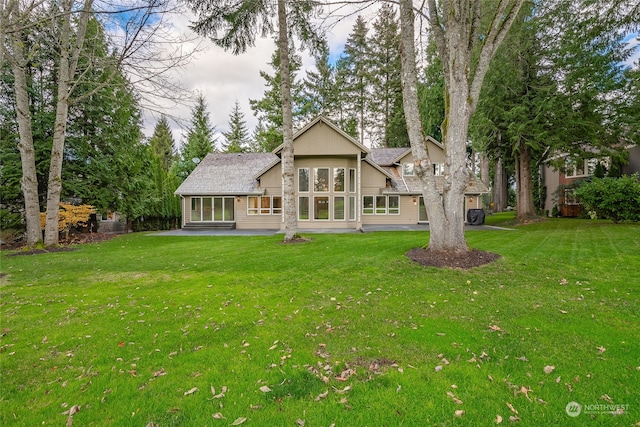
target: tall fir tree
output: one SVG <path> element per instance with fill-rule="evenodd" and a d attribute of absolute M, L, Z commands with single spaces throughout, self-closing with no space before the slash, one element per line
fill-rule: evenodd
<path fill-rule="evenodd" d="M 163 115 L 156 124 L 153 134 L 149 140 L 149 145 L 154 156 L 159 160 L 161 168 L 165 171 L 169 171 L 173 165 L 175 160 L 176 152 L 174 138 L 166 116 Z"/>
<path fill-rule="evenodd" d="M 182 147 L 177 174 L 181 179 L 185 179 L 195 168 L 200 161 L 202 161 L 207 154 L 215 151 L 215 146 L 216 138 L 214 138 L 215 126 L 211 125 L 206 103 L 203 94 L 198 94 L 196 101 L 196 105 L 193 107 L 190 125 L 188 130 L 186 144 Z"/>
<path fill-rule="evenodd" d="M 260 71 L 260 75 L 265 82 L 266 89 L 262 99 L 250 99 L 250 106 L 263 128 L 257 131 L 256 137 L 260 145 L 260 151 L 269 152 L 279 146 L 283 141 L 282 129 L 283 123 L 281 92 L 280 61 L 278 51 L 275 51 L 269 64 L 274 71 L 273 76 L 265 71 Z M 301 67 L 302 60 L 300 56 L 292 53 L 290 57 L 290 72 L 293 121 L 294 127 L 304 119 L 304 89 L 302 83 L 296 80 L 297 73 Z M 294 48 L 290 47 L 289 51 L 294 52 Z"/>
<path fill-rule="evenodd" d="M 222 132 L 225 140 L 222 144 L 222 151 L 229 153 L 239 153 L 247 151 L 249 148 L 249 137 L 245 119 L 244 118 L 244 114 L 240 109 L 239 103 L 237 99 L 230 114 L 228 125 L 229 129 L 227 132 Z"/>
<path fill-rule="evenodd" d="M 404 121 L 404 116 L 402 112 L 402 90 L 400 53 L 398 48 L 399 44 L 399 26 L 394 8 L 391 5 L 384 3 L 379 11 L 377 17 L 372 26 L 372 34 L 368 41 L 371 72 L 370 80 L 371 84 L 371 102 L 368 107 L 371 112 L 371 121 L 369 125 L 372 131 L 371 144 L 384 147 L 401 146 L 408 146 L 409 144 L 406 126 L 399 127 L 394 121 L 398 116 Z"/>
<path fill-rule="evenodd" d="M 372 121 L 370 113 L 371 93 L 371 55 L 368 40 L 368 28 L 366 22 L 362 16 L 358 16 L 350 34 L 345 43 L 343 54 L 338 60 L 339 70 L 344 73 L 344 81 L 342 102 L 347 106 L 348 112 L 357 122 L 358 136 L 359 141 L 364 144 L 368 127 Z"/>
<path fill-rule="evenodd" d="M 319 115 L 322 115 L 339 123 L 340 119 L 339 114 L 340 110 L 339 101 L 339 95 L 340 89 L 336 83 L 335 78 L 336 71 L 334 66 L 330 60 L 330 51 L 326 40 L 323 40 L 317 51 L 315 57 L 315 71 L 307 70 L 304 84 L 305 116 L 310 119 Z"/>

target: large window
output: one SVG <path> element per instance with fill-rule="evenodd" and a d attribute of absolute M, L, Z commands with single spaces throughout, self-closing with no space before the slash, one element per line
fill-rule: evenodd
<path fill-rule="evenodd" d="M 356 170 L 354 169 L 349 169 L 349 192 L 353 193 L 356 192 Z"/>
<path fill-rule="evenodd" d="M 298 191 L 301 192 L 309 192 L 309 181 L 310 183 L 309 174 L 309 169 L 307 168 L 302 168 L 298 169 Z"/>
<path fill-rule="evenodd" d="M 272 215 L 270 214 L 277 215 L 282 213 L 282 207 L 281 196 L 248 196 L 248 204 L 247 215 Z"/>
<path fill-rule="evenodd" d="M 350 196 L 349 199 L 349 220 L 351 221 L 355 221 L 356 219 L 356 197 L 354 196 Z"/>
<path fill-rule="evenodd" d="M 314 197 L 314 220 L 329 220 L 329 197 L 323 197 Z"/>
<path fill-rule="evenodd" d="M 333 218 L 335 220 L 344 220 L 345 218 L 345 197 L 341 196 L 335 196 L 333 200 L 333 213 L 334 211 Z"/>
<path fill-rule="evenodd" d="M 444 164 L 442 163 L 433 163 L 433 172 L 435 176 L 440 176 L 444 175 Z"/>
<path fill-rule="evenodd" d="M 191 197 L 191 222 L 205 222 L 228 221 L 234 221 L 234 197 Z"/>
<path fill-rule="evenodd" d="M 333 182 L 333 186 L 334 192 L 344 192 L 345 190 L 345 169 L 343 168 L 334 168 Z"/>
<path fill-rule="evenodd" d="M 298 219 L 303 220 L 309 220 L 309 197 L 305 196 L 302 196 L 298 198 Z"/>
<path fill-rule="evenodd" d="M 330 183 L 329 168 L 314 168 L 314 192 L 328 192 L 330 187 Z"/>

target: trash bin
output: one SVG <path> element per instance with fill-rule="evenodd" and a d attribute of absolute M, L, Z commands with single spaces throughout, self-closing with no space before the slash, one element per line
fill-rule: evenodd
<path fill-rule="evenodd" d="M 467 223 L 471 225 L 480 225 L 484 224 L 485 220 L 485 213 L 483 209 L 469 209 L 467 213 Z"/>

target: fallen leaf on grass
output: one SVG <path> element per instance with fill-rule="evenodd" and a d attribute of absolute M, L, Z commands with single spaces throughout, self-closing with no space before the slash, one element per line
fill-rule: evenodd
<path fill-rule="evenodd" d="M 226 390 L 227 392 L 227 388 L 226 386 L 222 386 L 221 392 L 218 394 L 216 394 L 215 389 L 212 385 L 211 387 L 211 392 L 213 396 L 214 399 L 219 399 L 225 396 Z"/>
<path fill-rule="evenodd" d="M 74 405 L 67 411 L 63 412 L 64 415 L 68 415 L 67 421 L 65 427 L 71 427 L 73 422 L 73 416 L 77 413 L 79 412 L 81 407 L 78 405 Z"/>
<path fill-rule="evenodd" d="M 442 371 L 443 367 L 440 365 L 439 365 L 435 367 L 435 371 L 438 372 Z"/>
<path fill-rule="evenodd" d="M 296 424 L 300 426 L 300 427 L 304 427 L 305 423 L 305 420 L 299 419 L 297 419 L 296 422 Z"/>
<path fill-rule="evenodd" d="M 315 399 L 315 401 L 319 401 L 327 397 L 329 392 L 327 389 L 326 391 L 318 395 Z"/>
<path fill-rule="evenodd" d="M 339 394 L 343 394 L 348 392 L 353 387 L 349 386 L 347 386 L 343 389 L 338 389 L 334 387 L 333 386 L 335 393 Z"/>
<path fill-rule="evenodd" d="M 498 415 L 496 415 L 496 419 L 495 422 L 496 424 L 500 424 L 503 420 L 502 416 Z"/>
<path fill-rule="evenodd" d="M 528 394 L 532 390 L 524 386 L 521 386 L 520 391 L 520 393 L 524 394 L 527 398 L 527 399 L 531 401 L 531 399 Z"/>
<path fill-rule="evenodd" d="M 225 417 L 220 413 L 216 413 L 211 416 L 215 419 L 225 419 Z"/>
<path fill-rule="evenodd" d="M 236 419 L 231 425 L 234 426 L 240 425 L 244 423 L 247 419 L 246 417 L 240 417 Z"/>
<path fill-rule="evenodd" d="M 508 402 L 506 402 L 507 407 L 515 414 L 516 414 L 517 416 L 518 412 L 513 406 L 513 405 Z"/>
<path fill-rule="evenodd" d="M 600 354 L 604 353 L 606 350 L 606 348 L 602 346 L 598 346 L 600 347 L 596 347 L 599 353 Z"/>
<path fill-rule="evenodd" d="M 167 374 L 164 369 L 165 368 L 161 368 L 161 369 L 153 373 L 154 378 L 157 377 L 167 375 Z"/>
<path fill-rule="evenodd" d="M 273 391 L 267 386 L 262 386 L 258 389 L 264 393 L 267 393 Z"/>
<path fill-rule="evenodd" d="M 608 403 L 613 404 L 614 402 L 611 397 L 606 394 L 605 394 L 601 396 L 600 395 L 600 399 L 604 400 Z"/>
<path fill-rule="evenodd" d="M 547 374 L 549 374 L 554 371 L 555 367 L 556 366 L 548 365 L 544 367 L 544 372 Z"/>
<path fill-rule="evenodd" d="M 449 391 L 446 392 L 447 396 L 448 396 L 457 404 L 463 404 L 463 402 L 455 396 L 455 394 Z"/>
<path fill-rule="evenodd" d="M 454 413 L 455 416 L 457 417 L 461 417 L 465 414 L 465 410 L 456 410 Z"/>
<path fill-rule="evenodd" d="M 198 391 L 199 390 L 198 387 L 195 387 L 191 389 L 184 392 L 184 396 L 190 395 Z"/>
<path fill-rule="evenodd" d="M 520 418 L 517 416 L 510 416 L 509 419 L 509 421 L 513 423 L 514 422 L 520 421 Z"/>

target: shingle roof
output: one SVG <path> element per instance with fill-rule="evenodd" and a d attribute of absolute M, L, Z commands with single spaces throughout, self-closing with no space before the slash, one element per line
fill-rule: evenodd
<path fill-rule="evenodd" d="M 259 187 L 258 182 L 255 178 L 255 174 L 280 160 L 274 153 L 242 153 L 220 154 L 209 153 L 174 193 L 180 195 L 238 195 L 263 193 Z"/>
<path fill-rule="evenodd" d="M 403 147 L 401 148 L 379 148 L 371 149 L 371 153 L 366 157 L 370 158 L 376 163 L 381 166 L 390 166 L 397 162 L 408 153 L 411 149 L 408 147 Z"/>
<path fill-rule="evenodd" d="M 418 194 L 422 192 L 422 187 L 419 178 L 416 176 L 401 176 L 397 169 L 392 167 L 385 167 L 385 169 L 393 174 L 392 184 L 391 189 L 384 190 L 383 193 L 399 193 Z M 488 190 L 485 184 L 475 175 L 471 174 L 469 181 L 465 190 L 465 194 L 477 194 L 488 193 Z M 439 192 L 443 193 L 444 180 L 444 176 L 436 176 L 436 185 Z"/>

